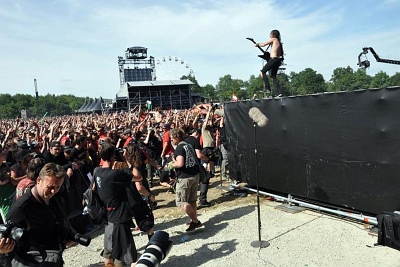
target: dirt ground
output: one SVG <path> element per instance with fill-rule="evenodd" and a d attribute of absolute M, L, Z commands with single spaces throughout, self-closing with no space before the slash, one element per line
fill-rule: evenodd
<path fill-rule="evenodd" d="M 223 180 L 220 176 L 219 169 L 217 166 L 214 178 L 211 178 L 209 190 L 207 194 L 207 199 L 212 205 L 211 207 L 203 208 L 198 211 L 200 213 L 217 207 L 222 205 L 229 207 L 244 203 L 254 204 L 256 201 L 256 194 L 250 194 L 240 190 L 229 191 L 231 181 Z M 175 193 L 174 193 L 166 187 L 160 186 L 158 179 L 155 179 L 153 183 L 152 191 L 156 196 L 158 206 L 154 211 L 155 218 L 163 218 L 167 219 L 183 217 L 186 216 L 182 210 L 176 206 L 175 201 Z"/>

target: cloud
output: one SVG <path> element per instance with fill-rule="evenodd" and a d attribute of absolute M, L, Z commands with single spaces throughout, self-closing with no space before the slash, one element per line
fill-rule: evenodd
<path fill-rule="evenodd" d="M 312 68 L 329 80 L 334 68 L 350 66 L 356 70 L 357 57 L 363 46 L 373 46 L 377 52 L 395 59 L 400 37 L 397 24 L 382 20 L 389 9 L 364 16 L 355 16 L 362 12 L 382 7 L 377 3 L 367 7 L 348 4 L 344 1 L 324 3 L 289 1 L 216 1 L 119 1 L 107 2 L 70 0 L 66 1 L 57 0 L 41 4 L 21 1 L 0 7 L 0 23 L 5 26 L 0 29 L 0 67 L 5 71 L 2 78 L 5 90 L 20 90 L 28 93 L 32 91 L 32 79 L 38 78 L 39 92 L 64 93 L 69 90 L 75 95 L 112 98 L 119 90 L 118 56 L 124 56 L 126 48 L 133 46 L 143 46 L 148 48 L 148 54 L 160 60 L 163 56 L 173 56 L 183 60 L 192 68 L 197 79 L 201 85 L 217 83 L 219 78 L 227 74 L 235 78 L 246 80 L 252 75 L 257 75 L 263 64 L 257 56 L 261 52 L 245 37 L 253 37 L 257 42 L 265 41 L 272 29 L 280 29 L 286 54 L 287 72 L 299 72 L 307 68 Z M 380 68 L 392 75 L 397 69 L 375 62 L 371 59 L 370 73 L 376 73 Z M 396 6 L 400 1 L 385 0 L 386 5 Z M 370 20 L 372 15 L 381 19 L 380 24 Z M 69 80 L 68 85 L 60 84 L 60 80 Z"/>

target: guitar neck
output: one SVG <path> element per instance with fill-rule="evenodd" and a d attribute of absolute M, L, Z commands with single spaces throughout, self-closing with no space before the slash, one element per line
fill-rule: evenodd
<path fill-rule="evenodd" d="M 257 47 L 261 52 L 266 53 L 268 49 L 270 46 L 270 45 L 265 49 L 267 50 L 263 50 L 260 46 L 257 46 Z M 247 39 L 254 43 L 254 44 L 258 44 L 251 38 L 245 38 Z"/>
<path fill-rule="evenodd" d="M 267 48 L 265 51 L 259 46 L 256 47 L 262 52 L 265 53 L 267 52 Z"/>
<path fill-rule="evenodd" d="M 271 45 L 270 43 L 267 48 L 264 50 L 258 45 L 257 47 L 257 43 L 251 38 L 245 38 L 247 39 L 254 43 L 259 50 L 264 54 L 260 55 L 259 56 L 259 57 L 267 61 L 270 59 L 270 53 L 267 51 L 268 49 Z"/>

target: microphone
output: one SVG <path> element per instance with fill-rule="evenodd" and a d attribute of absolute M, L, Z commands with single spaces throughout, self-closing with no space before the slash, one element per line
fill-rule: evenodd
<path fill-rule="evenodd" d="M 256 107 L 251 107 L 249 111 L 249 116 L 253 121 L 256 124 L 260 127 L 264 127 L 267 125 L 269 121 L 267 117 Z"/>

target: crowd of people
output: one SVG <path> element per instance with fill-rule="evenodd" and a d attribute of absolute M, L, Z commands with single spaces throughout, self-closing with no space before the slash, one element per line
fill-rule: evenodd
<path fill-rule="evenodd" d="M 154 217 L 152 211 L 158 204 L 151 189 L 155 184 L 154 177 L 158 176 L 160 185 L 164 186 L 176 193 L 176 205 L 182 208 L 189 218 L 185 231 L 192 231 L 202 226 L 197 217 L 197 208 L 212 206 L 207 200 L 209 181 L 213 176 L 215 164 L 221 165 L 221 174 L 224 179 L 228 179 L 226 142 L 225 135 L 223 105 L 200 104 L 191 109 L 183 110 L 145 110 L 141 109 L 104 114 L 82 114 L 71 116 L 4 120 L 0 121 L 0 201 L 1 223 L 8 228 L 14 227 L 24 229 L 27 233 L 25 239 L 17 240 L 0 234 L 0 253 L 3 261 L 1 266 L 62 266 L 62 252 L 69 241 L 75 241 L 77 232 L 83 234 L 93 222 L 90 217 L 82 213 L 83 208 L 82 193 L 91 186 L 97 192 L 107 211 L 103 255 L 105 265 L 116 266 L 134 266 L 137 259 L 137 253 L 131 230 L 136 224 L 138 229 L 147 233 L 149 240 L 154 233 Z M 199 174 L 206 169 L 205 179 Z"/>

